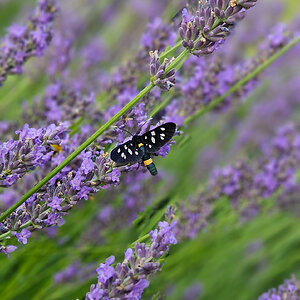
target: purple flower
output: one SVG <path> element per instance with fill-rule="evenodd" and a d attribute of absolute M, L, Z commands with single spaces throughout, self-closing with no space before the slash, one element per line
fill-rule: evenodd
<path fill-rule="evenodd" d="M 66 136 L 67 128 L 67 124 L 63 124 L 58 126 L 52 124 L 45 128 L 36 129 L 31 128 L 26 123 L 23 129 L 15 132 L 19 135 L 19 139 L 15 141 L 11 139 L 7 142 L 0 144 L 0 186 L 7 187 L 14 184 L 29 171 L 35 168 L 35 167 L 44 165 L 51 159 L 53 152 L 52 144 L 59 145 Z"/>
<path fill-rule="evenodd" d="M 52 22 L 57 9 L 53 0 L 45 0 L 43 3 L 39 1 L 33 15 L 30 19 L 28 26 L 19 25 L 15 24 L 8 28 L 8 33 L 2 40 L 2 46 L 0 48 L 0 84 L 4 82 L 9 74 L 17 74 L 21 73 L 24 62 L 33 56 L 41 56 L 51 40 L 52 36 Z"/>
<path fill-rule="evenodd" d="M 10 26 L 7 31 L 8 31 L 8 32 L 12 38 L 21 39 L 24 35 L 25 34 L 27 29 L 26 26 L 21 25 L 17 24 L 14 24 Z"/>
<path fill-rule="evenodd" d="M 90 289 L 90 292 L 86 294 L 86 298 L 84 299 L 89 300 L 99 300 L 104 298 L 102 298 L 104 294 L 104 293 L 103 289 L 98 285 L 92 285 Z M 108 299 L 107 296 L 106 299 Z"/>
<path fill-rule="evenodd" d="M 107 205 L 103 208 L 102 208 L 98 215 L 98 219 L 102 222 L 105 223 L 109 222 L 110 219 L 112 215 L 113 211 L 113 207 L 111 205 Z"/>
<path fill-rule="evenodd" d="M 88 200 L 89 195 L 93 193 L 93 189 L 89 187 L 85 186 L 82 186 L 78 193 L 77 194 L 78 198 L 81 199 Z"/>
<path fill-rule="evenodd" d="M 62 218 L 57 214 L 55 213 L 49 213 L 49 214 L 46 220 L 45 219 L 45 223 L 49 226 L 53 225 L 57 225 L 59 220 Z"/>
<path fill-rule="evenodd" d="M 140 279 L 133 287 L 131 291 L 127 296 L 128 299 L 141 299 L 142 294 L 145 288 L 147 288 L 149 285 L 149 281 L 146 279 Z"/>
<path fill-rule="evenodd" d="M 155 18 L 152 22 L 147 25 L 146 32 L 142 35 L 140 44 L 146 49 L 144 50 L 148 51 L 148 52 L 155 49 L 159 51 L 160 52 L 164 50 L 167 46 L 169 46 L 173 45 L 176 39 L 177 35 L 173 30 L 173 28 L 164 23 L 160 18 Z"/>
<path fill-rule="evenodd" d="M 239 204 L 246 199 L 248 204 L 246 208 L 241 211 L 242 218 L 247 219 L 251 218 L 259 213 L 259 206 L 256 199 L 269 197 L 281 188 L 288 192 L 295 182 L 295 173 L 300 160 L 299 152 L 300 148 L 299 139 L 299 135 L 294 126 L 288 125 L 279 129 L 277 134 L 273 141 L 271 141 L 271 146 L 263 148 L 264 153 L 264 157 L 256 161 L 252 166 L 244 162 L 235 163 L 235 165 L 216 170 L 211 179 L 211 189 L 216 193 L 215 197 L 228 196 L 231 202 L 235 208 L 239 208 Z"/>
<path fill-rule="evenodd" d="M 199 299 L 203 292 L 203 286 L 201 284 L 197 282 L 198 283 L 194 283 L 186 289 L 184 296 L 184 299 L 187 300 Z"/>
<path fill-rule="evenodd" d="M 134 252 L 131 248 L 126 250 L 124 259 L 122 263 L 118 263 L 115 268 L 110 266 L 115 260 L 114 256 L 109 257 L 105 262 L 105 264 L 101 263 L 97 269 L 98 277 L 98 284 L 91 286 L 90 291 L 86 295 L 86 299 L 106 299 L 110 298 L 129 299 L 140 299 L 145 288 L 149 287 L 149 281 L 146 279 L 151 275 L 160 270 L 160 263 L 156 260 L 167 252 L 168 254 L 169 245 L 177 243 L 173 230 L 176 223 L 174 220 L 169 226 L 168 222 L 160 222 L 158 228 L 150 232 L 151 240 L 150 248 L 144 244 L 136 243 Z"/>
<path fill-rule="evenodd" d="M 48 206 L 52 208 L 52 211 L 58 210 L 59 212 L 61 209 L 61 203 L 63 199 L 61 198 L 59 198 L 55 196 L 51 201 L 51 202 L 48 203 Z"/>
<path fill-rule="evenodd" d="M 94 118 L 96 113 L 93 105 L 95 102 L 95 97 L 93 92 L 89 92 L 89 93 L 82 91 L 76 87 L 74 83 L 64 83 L 59 81 L 55 81 L 46 88 L 46 92 L 44 96 L 36 99 L 32 107 L 28 107 L 23 114 L 25 119 L 30 123 L 38 122 L 40 126 L 48 125 L 54 122 L 68 122 L 72 123 L 77 121 L 81 117 L 86 114 L 90 115 L 91 118 Z"/>
<path fill-rule="evenodd" d="M 10 253 L 15 251 L 17 248 L 18 247 L 11 245 L 7 245 L 9 246 L 0 246 L 0 252 L 6 254 L 9 258 L 10 254 L 9 256 Z"/>
<path fill-rule="evenodd" d="M 89 70 L 87 69 L 92 68 L 104 60 L 107 59 L 107 54 L 103 41 L 99 39 L 95 39 L 93 38 L 84 48 L 82 51 L 83 63 L 83 68 Z"/>
<path fill-rule="evenodd" d="M 164 241 L 163 242 L 167 244 L 176 244 L 177 242 L 176 238 L 172 230 L 176 225 L 177 221 L 173 221 L 169 226 L 168 222 L 164 221 L 165 222 L 159 222 L 158 225 L 159 229 L 155 229 L 155 230 L 150 232 L 149 234 L 151 238 L 151 241 L 154 242 L 162 239 L 163 237 Z"/>
<path fill-rule="evenodd" d="M 258 297 L 258 300 L 275 300 L 288 299 L 295 300 L 299 299 L 300 295 L 299 286 L 299 282 L 297 281 L 296 280 L 295 276 L 291 276 L 291 278 L 287 280 L 285 280 L 285 283 L 279 286 L 278 289 L 271 289 L 267 292 Z"/>
<path fill-rule="evenodd" d="M 164 158 L 166 157 L 170 150 L 171 144 L 173 144 L 176 142 L 172 141 L 169 143 L 168 143 L 159 149 L 156 153 L 158 155 L 163 157 Z"/>
<path fill-rule="evenodd" d="M 128 248 L 125 253 L 125 260 L 128 261 L 132 258 L 134 253 L 132 249 L 130 248 Z"/>
<path fill-rule="evenodd" d="M 114 256 L 110 256 L 110 257 L 106 259 L 105 264 L 101 263 L 97 269 L 96 270 L 98 274 L 98 282 L 104 284 L 112 277 L 114 276 L 115 272 L 114 268 L 110 266 L 115 261 L 115 257 Z"/>
<path fill-rule="evenodd" d="M 89 152 L 86 152 L 83 159 L 81 167 L 82 173 L 86 175 L 90 172 L 93 171 L 93 170 L 95 166 L 92 159 L 91 160 L 91 155 L 93 155 Z"/>
<path fill-rule="evenodd" d="M 220 2 L 212 1 L 201 2 L 194 16 L 190 15 L 186 8 L 182 10 L 182 22 L 179 30 L 179 34 L 182 40 L 182 45 L 191 51 L 194 55 L 199 56 L 212 53 L 221 44 L 222 44 L 230 32 L 232 26 L 243 17 L 243 10 L 251 7 L 255 5 L 256 1 L 247 0 L 240 3 L 241 2 L 224 1 Z M 215 27 L 215 21 L 219 18 L 220 21 Z"/>
<path fill-rule="evenodd" d="M 73 263 L 67 267 L 67 268 L 60 272 L 55 274 L 54 279 L 56 283 L 59 283 L 71 281 L 74 277 L 79 271 L 79 265 L 77 261 L 74 263 Z"/>
<path fill-rule="evenodd" d="M 27 239 L 31 236 L 31 232 L 26 229 L 22 229 L 20 233 L 16 233 L 15 235 L 19 242 L 23 244 L 27 244 Z"/>

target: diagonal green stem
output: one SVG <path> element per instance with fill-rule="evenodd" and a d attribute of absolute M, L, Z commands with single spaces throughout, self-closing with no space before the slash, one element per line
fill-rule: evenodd
<path fill-rule="evenodd" d="M 11 213 L 20 206 L 30 197 L 35 193 L 45 184 L 66 166 L 78 155 L 86 148 L 105 131 L 113 124 L 124 114 L 132 107 L 155 86 L 151 83 L 143 89 L 140 93 L 125 106 L 115 115 L 106 123 L 102 126 L 91 136 L 81 145 L 72 153 L 60 164 L 54 169 L 31 189 L 25 194 L 13 205 L 6 210 L 0 217 L 0 222 L 4 220 Z"/>
<path fill-rule="evenodd" d="M 250 73 L 243 78 L 234 85 L 224 94 L 212 101 L 207 105 L 198 110 L 196 113 L 186 119 L 185 122 L 187 124 L 191 122 L 214 108 L 223 101 L 229 96 L 233 93 L 235 92 L 251 80 L 263 71 L 268 67 L 280 57 L 288 51 L 298 43 L 300 42 L 300 36 L 299 36 L 281 49 L 277 52 L 268 58 L 265 62 L 260 65 Z"/>
<path fill-rule="evenodd" d="M 277 52 L 268 58 L 263 64 L 259 66 L 250 73 L 248 74 L 235 84 L 224 94 L 217 98 L 213 100 L 207 105 L 201 108 L 192 115 L 186 118 L 185 125 L 191 122 L 210 110 L 223 101 L 229 96 L 251 80 L 256 76 L 263 71 L 275 61 L 288 51 L 298 43 L 300 42 L 300 37 L 298 37 L 282 48 Z M 178 94 L 171 92 L 165 100 L 156 106 L 154 108 L 148 116 L 154 116 L 160 111 L 165 108 L 172 98 L 178 96 Z"/>
<path fill-rule="evenodd" d="M 113 124 L 124 114 L 131 108 L 155 86 L 153 83 L 151 83 L 143 89 L 140 93 L 125 106 L 115 115 L 106 123 L 102 126 L 91 136 L 61 163 L 31 189 L 25 194 L 14 204 L 1 214 L 0 218 L 0 222 L 2 221 L 10 214 L 20 206 L 30 197 L 34 194 L 66 166 L 77 156 L 105 131 Z M 185 49 L 178 56 L 174 61 L 170 63 L 169 67 L 167 68 L 166 73 L 173 68 L 175 68 L 182 61 L 186 59 L 189 52 Z"/>
<path fill-rule="evenodd" d="M 132 107 L 154 87 L 153 83 L 148 84 L 142 91 L 106 123 L 102 126 L 60 164 L 25 194 L 13 205 L 4 212 L 0 217 L 0 222 L 4 220 L 11 213 L 20 206 L 30 197 L 34 194 L 66 166 L 78 155 L 94 141 Z M 286 52 L 300 41 L 300 37 L 299 37 L 293 41 L 271 57 L 259 67 L 240 81 L 230 89 L 222 96 L 218 98 L 205 107 L 201 109 L 192 116 L 186 119 L 186 123 L 190 122 L 194 119 L 202 115 L 206 112 L 210 110 L 232 93 L 250 80 L 262 71 L 272 63 L 279 57 Z M 168 67 L 165 73 L 169 72 L 173 67 L 178 69 L 182 66 L 182 62 L 188 58 L 189 51 L 185 48 Z M 179 48 L 179 44 L 175 46 Z"/>
<path fill-rule="evenodd" d="M 167 106 L 173 98 L 174 97 L 174 93 L 171 91 L 163 101 L 153 108 L 153 110 L 148 114 L 148 118 L 155 116 L 157 113 Z"/>
<path fill-rule="evenodd" d="M 175 45 L 171 48 L 167 50 L 162 53 L 161 52 L 160 59 L 161 62 L 171 54 L 181 47 L 182 45 L 182 40 L 179 41 L 175 44 L 177 45 Z"/>

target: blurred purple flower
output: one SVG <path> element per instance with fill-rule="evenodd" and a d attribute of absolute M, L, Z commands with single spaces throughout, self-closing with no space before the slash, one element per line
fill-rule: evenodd
<path fill-rule="evenodd" d="M 296 300 L 300 298 L 299 282 L 295 280 L 297 279 L 293 275 L 290 279 L 286 280 L 285 279 L 285 283 L 281 285 L 276 290 L 275 288 L 271 289 L 267 292 L 258 297 L 258 300 L 278 300 L 285 299 Z"/>
<path fill-rule="evenodd" d="M 8 28 L 6 36 L 2 38 L 2 45 L 0 48 L 0 85 L 4 82 L 9 74 L 18 74 L 22 72 L 23 65 L 30 57 L 37 56 L 41 56 L 46 48 L 49 44 L 52 38 L 52 22 L 57 10 L 56 3 L 54 0 L 44 0 L 38 2 L 37 6 L 33 15 L 29 20 L 27 26 L 15 24 Z"/>
<path fill-rule="evenodd" d="M 141 42 L 142 47 L 144 47 L 146 51 L 157 50 L 161 52 L 168 46 L 172 46 L 174 43 L 176 39 L 177 35 L 174 31 L 172 27 L 166 24 L 159 18 L 155 18 L 152 22 L 148 23 L 146 30 L 143 34 L 141 38 Z"/>

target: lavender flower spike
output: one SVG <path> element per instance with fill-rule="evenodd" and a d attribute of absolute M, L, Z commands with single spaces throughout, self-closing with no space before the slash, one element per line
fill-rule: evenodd
<path fill-rule="evenodd" d="M 7 34 L 0 42 L 0 85 L 4 82 L 9 74 L 20 74 L 22 71 L 22 66 L 30 57 L 42 55 L 45 49 L 49 44 L 52 38 L 52 22 L 57 9 L 55 0 L 39 0 L 37 7 L 33 15 L 28 22 L 27 26 L 14 24 L 8 28 Z"/>
<path fill-rule="evenodd" d="M 86 295 L 86 300 L 113 299 L 140 299 L 145 288 L 148 287 L 149 283 L 148 279 L 151 274 L 160 271 L 160 264 L 158 260 L 163 254 L 168 253 L 170 244 L 176 244 L 177 241 L 173 231 L 176 221 L 173 221 L 170 225 L 166 222 L 159 222 L 158 228 L 150 232 L 151 241 L 151 245 L 147 246 L 143 243 L 136 243 L 134 252 L 131 248 L 126 250 L 124 259 L 122 263 L 118 263 L 115 268 L 111 266 L 114 262 L 115 258 L 114 256 L 107 258 L 104 264 L 102 262 L 97 269 L 98 277 L 98 285 L 92 285 L 90 291 Z"/>
<path fill-rule="evenodd" d="M 153 77 L 152 81 L 155 85 L 159 86 L 162 90 L 167 91 L 175 85 L 175 69 L 171 69 L 166 75 L 165 72 L 166 69 L 174 59 L 168 60 L 166 57 L 161 65 L 160 60 L 157 49 L 154 52 L 150 50 L 149 54 L 151 58 L 150 63 L 150 73 Z"/>
<path fill-rule="evenodd" d="M 54 152 L 53 145 L 60 145 L 67 131 L 68 131 L 67 124 L 63 124 L 58 126 L 51 124 L 46 128 L 34 129 L 25 124 L 24 128 L 16 133 L 20 135 L 18 141 L 11 139 L 7 142 L 0 144 L 0 187 L 9 187 L 15 183 L 29 171 L 35 168 L 35 167 L 43 165 L 50 160 Z"/>
<path fill-rule="evenodd" d="M 256 5 L 257 0 L 245 0 L 241 1 L 233 0 L 203 0 L 199 2 L 199 8 L 194 16 L 191 16 L 188 12 L 186 8 L 182 11 L 182 22 L 179 30 L 179 34 L 182 40 L 182 45 L 195 55 L 199 56 L 212 53 L 230 32 L 231 27 L 244 16 L 244 10 Z"/>
<path fill-rule="evenodd" d="M 279 286 L 277 290 L 274 288 L 265 293 L 258 297 L 258 300 L 268 300 L 279 299 L 277 300 L 283 299 L 296 300 L 300 298 L 300 288 L 299 281 L 296 280 L 295 276 L 291 276 L 291 279 L 287 280 L 285 280 L 285 283 Z"/>

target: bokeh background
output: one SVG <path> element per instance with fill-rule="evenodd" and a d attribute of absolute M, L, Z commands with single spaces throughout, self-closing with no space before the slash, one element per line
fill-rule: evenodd
<path fill-rule="evenodd" d="M 55 230 L 36 232 L 24 247 L 13 253 L 10 258 L 0 255 L 0 299 L 81 299 L 96 280 L 95 268 L 112 254 L 121 259 L 126 248 L 140 236 L 148 232 L 162 216 L 166 203 L 184 203 L 198 191 L 207 188 L 209 179 L 216 168 L 237 163 L 241 159 L 253 165 L 263 159 L 263 149 L 269 145 L 277 130 L 292 121 L 296 124 L 300 121 L 299 45 L 284 55 L 259 77 L 257 86 L 245 99 L 223 111 L 206 114 L 187 128 L 188 136 L 184 143 L 169 153 L 165 159 L 159 158 L 155 160 L 161 176 L 150 180 L 147 176 L 131 191 L 126 190 L 126 182 L 112 192 L 102 191 L 92 198 L 75 207 L 65 219 L 65 223 Z M 277 207 L 280 192 L 265 200 L 259 213 L 247 221 L 241 219 L 239 211 L 232 208 L 228 200 L 222 198 L 212 205 L 213 221 L 193 239 L 184 241 L 173 247 L 160 273 L 154 277 L 144 295 L 144 299 L 151 299 L 159 290 L 168 299 L 255 299 L 266 290 L 277 286 L 294 273 L 300 279 L 300 210 L 298 189 L 289 197 L 290 203 Z M 86 43 L 98 41 L 99 60 L 96 64 L 100 74 L 111 73 L 136 53 L 147 24 L 156 17 L 160 17 L 166 22 L 170 21 L 184 5 L 184 1 L 164 1 L 128 0 L 124 1 L 66 0 L 61 5 L 62 16 L 56 20 L 56 29 L 62 36 L 70 34 L 72 53 L 71 73 L 80 78 L 79 61 L 85 59 L 83 52 Z M 262 0 L 252 9 L 226 42 L 219 57 L 227 62 L 254 57 L 259 52 L 258 45 L 271 33 L 277 22 L 285 22 L 295 31 L 300 29 L 299 2 L 292 0 Z M 58 53 L 54 43 L 46 52 L 45 57 L 34 59 L 27 63 L 23 76 L 11 76 L 0 89 L 0 120 L 13 122 L 20 119 L 26 109 L 23 101 L 31 103 L 44 92 L 45 88 L 53 79 L 43 70 L 59 59 L 63 70 L 64 51 Z M 34 5 L 34 1 L 1 0 L 0 5 L 0 34 L 5 35 L 5 28 L 16 21 L 24 20 Z M 112 206 L 128 216 L 127 220 L 104 219 L 101 213 Z M 123 207 L 124 197 L 139 198 L 140 213 Z M 103 95 L 99 92 L 94 110 L 101 110 Z M 90 88 L 97 90 L 97 79 Z M 160 299 L 158 294 L 152 299 Z"/>

